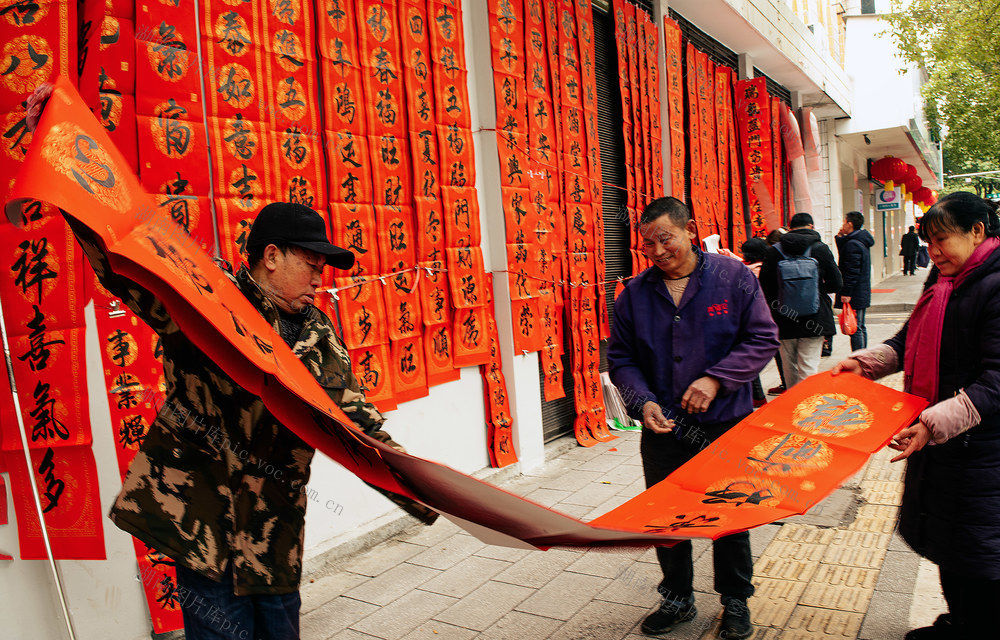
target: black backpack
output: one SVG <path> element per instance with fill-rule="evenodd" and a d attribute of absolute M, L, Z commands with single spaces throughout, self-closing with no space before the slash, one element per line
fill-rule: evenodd
<path fill-rule="evenodd" d="M 790 316 L 792 311 L 797 316 L 808 316 L 815 315 L 819 309 L 819 285 L 820 279 L 818 261 L 810 255 L 812 246 L 808 247 L 802 255 L 790 256 L 783 253 L 780 242 L 774 246 L 783 258 L 777 263 L 778 283 L 778 301 L 781 306 L 779 313 Z"/>

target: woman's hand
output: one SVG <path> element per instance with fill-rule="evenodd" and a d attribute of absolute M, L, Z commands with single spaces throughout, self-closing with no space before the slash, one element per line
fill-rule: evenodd
<path fill-rule="evenodd" d="M 37 125 L 46 104 L 54 89 L 54 85 L 48 82 L 44 82 L 36 88 L 34 92 L 29 96 L 26 102 L 26 128 L 30 131 L 34 131 Z"/>
<path fill-rule="evenodd" d="M 859 360 L 848 358 L 837 363 L 831 370 L 831 375 L 835 376 L 843 372 L 856 374 L 857 375 L 862 375 L 862 370 Z"/>
<path fill-rule="evenodd" d="M 661 434 L 670 433 L 674 428 L 675 424 L 674 420 L 666 419 L 662 412 L 661 407 L 656 402 L 648 401 L 643 407 L 642 413 L 644 426 L 655 433 Z"/>
<path fill-rule="evenodd" d="M 891 449 L 903 452 L 890 460 L 896 462 L 907 458 L 915 452 L 920 450 L 931 440 L 932 434 L 931 430 L 921 422 L 918 422 L 913 425 L 904 429 L 898 433 L 888 445 Z"/>

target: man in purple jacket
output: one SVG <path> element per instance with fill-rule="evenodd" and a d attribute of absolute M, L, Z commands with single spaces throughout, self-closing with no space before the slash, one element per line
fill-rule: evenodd
<path fill-rule="evenodd" d="M 647 488 L 658 483 L 752 411 L 751 383 L 779 349 L 777 330 L 754 275 L 744 264 L 728 257 L 704 253 L 693 245 L 697 228 L 685 203 L 668 196 L 647 204 L 639 221 L 644 251 L 655 265 L 636 276 L 617 298 L 608 357 L 610 376 L 620 391 L 631 415 L 642 421 L 641 454 Z M 717 539 L 713 544 L 715 587 L 725 607 L 720 634 L 722 638 L 748 638 L 753 632 L 746 600 L 754 593 L 749 535 L 745 532 Z M 642 632 L 657 636 L 694 617 L 692 546 L 687 540 L 669 548 L 659 546 L 656 551 L 664 576 L 658 588 L 665 601 L 642 623 Z"/>

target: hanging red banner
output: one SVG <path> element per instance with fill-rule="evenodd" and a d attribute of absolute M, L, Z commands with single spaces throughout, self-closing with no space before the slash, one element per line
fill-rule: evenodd
<path fill-rule="evenodd" d="M 475 187 L 453 187 L 445 186 L 440 189 L 442 198 L 446 237 L 446 242 L 449 247 L 477 247 L 481 244 L 480 221 L 477 193 Z"/>
<path fill-rule="evenodd" d="M 681 62 L 681 47 L 682 37 L 679 25 L 665 15 L 664 22 L 666 73 L 668 106 L 668 115 L 671 157 L 671 195 L 682 199 L 684 192 L 684 174 L 685 156 L 683 120 L 684 116 L 683 89 L 683 72 Z"/>
<path fill-rule="evenodd" d="M 386 319 L 388 323 L 388 334 L 392 342 L 417 337 L 422 333 L 423 326 L 421 319 L 418 282 L 419 272 L 415 269 L 397 273 L 391 276 L 385 276 L 385 291 Z M 398 398 L 399 403 L 404 401 Z"/>
<path fill-rule="evenodd" d="M 454 367 L 452 359 L 453 342 L 449 323 L 426 327 L 424 334 L 424 349 L 426 361 L 427 381 L 429 387 L 459 379 L 461 373 L 459 369 Z"/>
<path fill-rule="evenodd" d="M 391 347 L 392 367 L 392 378 L 394 400 L 400 403 L 426 396 L 428 393 L 423 339 L 421 335 L 416 335 L 410 338 L 392 341 Z"/>
<path fill-rule="evenodd" d="M 475 366 L 485 364 L 489 359 L 489 343 L 486 322 L 486 306 L 456 309 L 453 318 L 453 361 L 456 367 Z"/>
<path fill-rule="evenodd" d="M 740 159 L 741 142 L 736 128 L 733 101 L 731 97 L 728 103 L 727 116 L 728 137 L 730 141 L 729 150 L 731 215 L 732 227 L 732 241 L 734 250 L 741 248 L 747 237 L 746 210 L 744 204 L 744 195 L 742 185 L 744 184 L 742 166 Z M 720 67 L 719 71 L 726 76 L 725 84 L 731 96 L 733 92 L 733 72 L 726 67 Z"/>
<path fill-rule="evenodd" d="M 336 245 L 348 249 L 354 253 L 355 259 L 354 265 L 348 273 L 353 276 L 369 276 L 380 273 L 379 251 L 376 241 L 376 228 L 374 208 L 368 204 L 330 203 L 330 217 L 332 221 L 333 241 Z"/>
<path fill-rule="evenodd" d="M 350 351 L 354 374 L 367 400 L 376 405 L 380 412 L 391 411 L 397 407 L 396 401 L 393 395 L 389 349 L 389 344 L 382 344 Z"/>
<path fill-rule="evenodd" d="M 360 283 L 351 278 L 337 278 L 333 281 L 338 289 L 336 302 L 343 331 L 342 338 L 346 347 L 351 350 L 389 343 L 388 329 L 392 316 L 387 316 L 382 290 L 384 285 L 378 280 Z"/>
<path fill-rule="evenodd" d="M 446 249 L 448 275 L 453 303 L 456 309 L 466 309 L 485 305 L 484 272 L 482 251 L 479 246 L 465 248 L 450 248 Z"/>
<path fill-rule="evenodd" d="M 788 217 L 785 210 L 783 159 L 780 117 L 780 111 L 784 106 L 777 97 L 772 97 L 770 110 L 773 171 L 773 192 L 775 207 L 775 215 L 782 225 L 786 224 Z"/>
<path fill-rule="evenodd" d="M 692 44 L 687 43 L 685 63 L 687 72 L 688 138 L 690 177 L 690 186 L 689 197 L 692 209 L 692 214 L 698 227 L 698 241 L 714 233 L 711 217 L 705 205 L 705 194 L 701 145 L 702 139 L 700 130 L 701 122 L 698 100 L 699 89 L 698 84 L 698 58 L 697 51 Z"/>
<path fill-rule="evenodd" d="M 739 125 L 742 152 L 746 175 L 748 201 L 752 236 L 763 237 L 771 230 L 780 226 L 774 210 L 771 144 L 770 100 L 766 88 L 766 78 L 737 81 L 735 90 L 736 112 Z"/>
<path fill-rule="evenodd" d="M 718 185 L 716 193 L 718 230 L 721 237 L 721 246 L 728 248 L 736 252 L 740 252 L 740 246 L 733 244 L 731 234 L 732 220 L 730 212 L 730 185 L 731 175 L 729 163 L 730 153 L 729 124 L 731 99 L 729 81 L 729 75 L 724 71 L 725 67 L 718 65 L 714 71 L 714 96 L 716 120 L 716 140 Z"/>

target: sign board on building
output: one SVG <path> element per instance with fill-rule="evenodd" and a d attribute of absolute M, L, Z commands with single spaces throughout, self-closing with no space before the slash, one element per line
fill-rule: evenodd
<path fill-rule="evenodd" d="M 876 211 L 889 211 L 902 209 L 902 197 L 901 190 L 897 188 L 893 190 L 876 189 L 875 194 Z"/>

